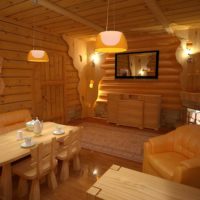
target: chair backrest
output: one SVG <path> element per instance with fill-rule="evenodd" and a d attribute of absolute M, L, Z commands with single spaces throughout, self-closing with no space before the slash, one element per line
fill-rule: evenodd
<path fill-rule="evenodd" d="M 185 125 L 178 128 L 174 131 L 174 151 L 175 151 L 189 158 L 192 158 L 196 156 L 200 155 L 200 125 L 188 124 L 190 125 Z"/>
<path fill-rule="evenodd" d="M 80 129 L 76 129 L 78 130 L 70 130 L 68 135 L 65 136 L 65 137 L 58 141 L 60 141 L 61 142 L 60 151 L 68 151 L 69 158 L 70 158 L 76 153 L 80 151 Z"/>
<path fill-rule="evenodd" d="M 55 166 L 56 148 L 56 138 L 52 138 L 52 140 L 45 143 L 41 143 L 36 146 L 36 147 L 31 149 L 30 152 L 31 150 L 32 167 L 36 167 L 37 177 L 39 178 L 47 171 L 43 171 L 46 169 L 45 168 L 44 166 L 48 166 L 49 171 L 50 170 L 53 170 Z"/>
<path fill-rule="evenodd" d="M 30 110 L 17 110 L 15 111 L 3 113 L 0 113 L 0 133 L 3 133 L 18 129 L 25 127 L 25 124 L 26 122 L 31 120 Z"/>

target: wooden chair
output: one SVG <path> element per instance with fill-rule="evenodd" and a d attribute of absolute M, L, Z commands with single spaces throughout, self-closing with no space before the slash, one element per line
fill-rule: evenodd
<path fill-rule="evenodd" d="M 69 176 L 69 162 L 72 158 L 73 160 L 73 169 L 76 170 L 80 170 L 80 164 L 79 153 L 81 148 L 80 145 L 80 139 L 79 130 L 75 131 L 71 131 L 70 130 L 69 135 L 65 136 L 62 140 L 58 141 L 60 142 L 60 150 L 58 154 L 57 155 L 57 159 L 61 161 L 61 165 L 60 178 L 61 181 L 65 181 Z"/>
<path fill-rule="evenodd" d="M 32 181 L 31 183 L 31 187 L 30 191 L 29 200 L 39 200 L 40 198 L 40 179 L 45 176 L 47 175 L 48 181 L 48 185 L 51 189 L 55 189 L 57 187 L 57 183 L 56 178 L 54 172 L 54 170 L 57 164 L 57 160 L 55 158 L 55 152 L 56 140 L 54 137 L 51 142 L 46 143 L 42 143 L 35 147 L 30 150 L 31 152 L 31 158 L 25 160 L 18 163 L 13 166 L 13 173 L 19 176 L 20 177 L 18 187 L 18 197 L 22 197 L 26 195 L 28 191 L 28 180 Z"/>

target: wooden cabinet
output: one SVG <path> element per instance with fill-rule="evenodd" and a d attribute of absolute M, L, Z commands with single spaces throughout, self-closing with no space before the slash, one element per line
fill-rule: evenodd
<path fill-rule="evenodd" d="M 149 128 L 153 129 L 158 130 L 160 126 L 160 114 L 161 100 L 161 96 L 157 95 L 153 95 L 131 94 L 109 94 L 108 97 L 108 122 L 115 123 L 119 125 L 123 125 L 128 126 L 137 127 L 141 129 L 144 128 Z"/>

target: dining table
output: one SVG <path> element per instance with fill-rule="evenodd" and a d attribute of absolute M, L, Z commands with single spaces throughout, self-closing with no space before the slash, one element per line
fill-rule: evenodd
<path fill-rule="evenodd" d="M 12 173 L 12 163 L 17 161 L 30 155 L 30 148 L 34 148 L 33 147 L 25 148 L 20 145 L 25 141 L 23 140 L 18 140 L 17 137 L 17 131 L 19 130 L 14 130 L 9 132 L 1 134 L 0 135 L 0 165 L 2 168 L 1 180 L 2 198 L 4 200 L 12 200 L 13 196 L 13 192 Z M 25 127 L 20 129 L 23 133 L 23 137 L 32 137 L 32 142 L 33 140 L 35 144 L 44 143 L 49 141 L 54 137 L 58 140 L 65 137 L 65 136 L 69 135 L 69 138 L 73 137 L 73 133 L 80 131 L 80 127 L 76 126 L 63 125 L 52 122 L 44 122 L 43 124 L 43 128 L 41 134 L 36 134 Z M 55 134 L 55 130 L 58 128 L 64 130 L 62 134 Z"/>

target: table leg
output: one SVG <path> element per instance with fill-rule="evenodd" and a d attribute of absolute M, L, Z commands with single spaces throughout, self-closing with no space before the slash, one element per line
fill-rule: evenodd
<path fill-rule="evenodd" d="M 2 181 L 1 179 L 3 194 L 3 200 L 12 200 L 12 174 L 11 167 L 10 163 L 8 164 L 6 164 L 2 166 Z"/>

